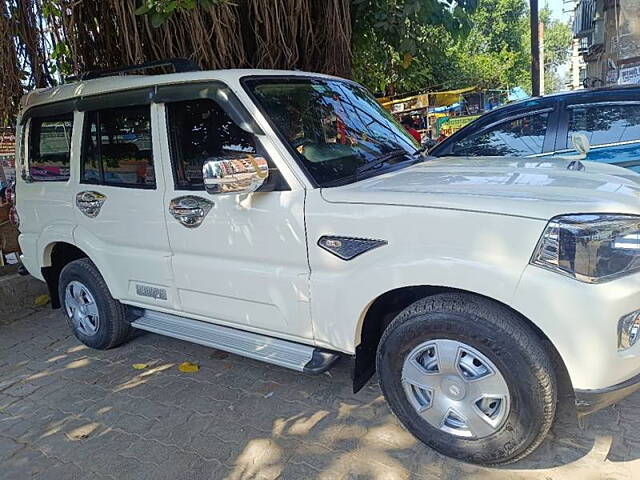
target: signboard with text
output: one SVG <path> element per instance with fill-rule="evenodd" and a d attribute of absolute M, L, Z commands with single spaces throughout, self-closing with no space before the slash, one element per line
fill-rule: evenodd
<path fill-rule="evenodd" d="M 636 65 L 636 66 L 624 68 L 620 69 L 618 84 L 640 84 L 640 65 Z"/>

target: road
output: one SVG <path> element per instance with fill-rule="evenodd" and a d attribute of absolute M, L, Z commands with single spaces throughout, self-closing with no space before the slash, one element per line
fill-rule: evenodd
<path fill-rule="evenodd" d="M 0 325 L 0 478 L 9 479 L 230 479 L 445 479 L 640 479 L 640 392 L 590 417 L 584 425 L 578 424 L 568 402 L 563 402 L 552 434 L 534 454 L 518 464 L 503 468 L 482 468 L 450 460 L 428 449 L 403 430 L 387 408 L 375 380 L 355 396 L 351 391 L 348 362 L 342 360 L 329 374 L 313 377 L 191 344 L 150 334 L 141 335 L 122 347 L 108 351 L 93 351 L 80 344 L 69 332 L 61 313 L 44 309 L 7 325 Z M 186 360 L 201 365 L 198 372 L 184 373 L 177 366 Z M 133 364 L 147 365 L 140 371 Z"/>

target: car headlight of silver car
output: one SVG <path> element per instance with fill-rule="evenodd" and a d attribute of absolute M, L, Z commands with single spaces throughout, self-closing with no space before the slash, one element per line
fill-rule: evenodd
<path fill-rule="evenodd" d="M 572 277 L 583 282 L 594 283 L 605 281 L 636 271 L 640 269 L 640 216 L 605 214 L 580 214 L 555 217 L 548 223 L 531 260 L 531 263 Z"/>

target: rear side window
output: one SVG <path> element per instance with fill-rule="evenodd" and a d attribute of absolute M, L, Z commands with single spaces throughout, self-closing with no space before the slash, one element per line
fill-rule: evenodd
<path fill-rule="evenodd" d="M 527 156 L 543 153 L 543 147 L 549 116 L 548 112 L 523 117 L 502 123 L 478 134 L 459 141 L 453 148 L 452 155 L 459 156 Z"/>
<path fill-rule="evenodd" d="M 100 110 L 86 112 L 85 119 L 81 177 L 82 183 L 139 188 L 155 188 L 156 184 L 153 161 L 150 112 L 150 106 L 141 106 Z"/>
<path fill-rule="evenodd" d="M 629 141 L 640 140 L 640 105 L 633 104 L 603 105 L 577 106 L 570 109 L 568 136 L 569 141 L 573 133 L 581 133 L 586 135 L 592 145 L 603 145 Z"/>
<path fill-rule="evenodd" d="M 214 101 L 207 99 L 198 99 L 171 103 L 167 104 L 170 142 L 175 184 L 176 189 L 197 190 L 204 189 L 202 169 L 206 161 L 218 159 L 246 159 L 250 156 L 264 156 L 258 152 L 255 136 L 243 130 L 234 123 L 231 119 Z"/>
<path fill-rule="evenodd" d="M 32 117 L 30 124 L 28 166 L 29 180 L 34 181 L 68 181 L 70 174 L 70 156 L 73 121 L 73 113 L 52 117 Z"/>

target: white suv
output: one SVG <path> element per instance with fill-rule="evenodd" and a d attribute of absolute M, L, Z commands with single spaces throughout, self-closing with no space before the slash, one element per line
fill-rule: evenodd
<path fill-rule="evenodd" d="M 124 343 L 136 328 L 198 343 L 307 373 L 323 373 L 340 356 L 352 359 L 354 389 L 360 389 L 376 370 L 386 399 L 404 426 L 424 443 L 449 456 L 480 464 L 504 464 L 524 457 L 539 445 L 553 422 L 559 385 L 568 378 L 580 414 L 596 410 L 631 393 L 640 381 L 640 176 L 615 166 L 555 158 L 430 158 L 360 85 L 339 78 L 298 72 L 229 70 L 94 78 L 30 93 L 22 101 L 17 199 L 24 264 L 32 275 L 48 282 L 54 307 L 62 307 L 77 338 L 88 346 L 104 350 Z"/>

